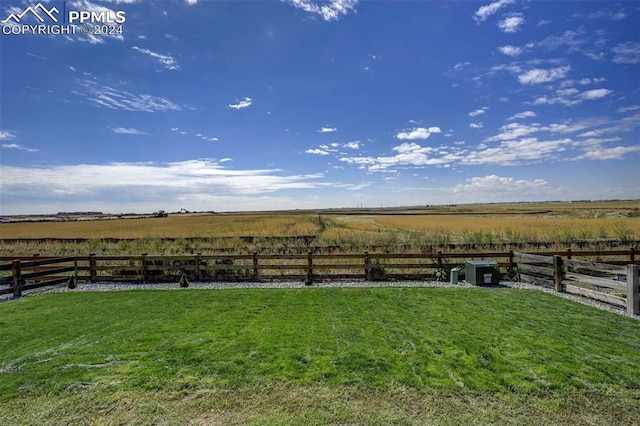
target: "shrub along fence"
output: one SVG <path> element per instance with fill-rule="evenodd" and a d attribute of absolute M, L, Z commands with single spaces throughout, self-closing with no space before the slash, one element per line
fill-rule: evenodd
<path fill-rule="evenodd" d="M 212 281 L 302 280 L 308 284 L 324 280 L 338 280 L 342 279 L 375 281 L 388 280 L 446 280 L 451 269 L 462 265 L 466 260 L 479 259 L 493 260 L 511 278 L 516 272 L 521 280 L 603 301 L 619 306 L 626 306 L 629 312 L 640 313 L 638 305 L 638 267 L 635 263 L 635 248 L 629 250 L 544 252 L 533 254 L 517 252 L 405 253 L 384 253 L 316 254 L 310 250 L 307 254 L 239 254 L 158 256 L 145 254 L 137 256 L 107 256 L 43 257 L 36 255 L 28 257 L 0 257 L 0 294 L 12 293 L 18 297 L 26 290 L 62 283 L 70 280 L 91 281 L 177 282 L 184 274 L 189 280 Z M 574 260 L 575 256 L 595 258 L 598 262 Z"/>

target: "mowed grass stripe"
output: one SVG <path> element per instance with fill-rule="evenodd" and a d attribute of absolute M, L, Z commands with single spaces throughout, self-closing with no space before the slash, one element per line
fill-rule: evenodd
<path fill-rule="evenodd" d="M 294 388 L 352 393 L 356 388 L 379 395 L 406 389 L 413 394 L 441 393 L 449 395 L 515 395 L 516 399 L 554 395 L 550 404 L 556 404 L 558 394 L 585 393 L 604 400 L 619 399 L 623 406 L 636 406 L 640 396 L 640 322 L 538 292 L 494 289 L 339 288 L 325 289 L 296 289 L 200 291 L 138 291 L 99 293 L 72 293 L 39 295 L 0 305 L 0 403 L 7 408 L 5 421 L 18 413 L 38 414 L 38 404 L 23 405 L 27 401 L 92 397 L 82 405 L 85 412 L 99 419 L 104 404 L 114 404 L 124 397 L 141 399 L 143 394 L 169 399 L 201 392 L 226 392 L 234 389 L 258 399 L 262 389 L 276 389 L 290 399 Z M 54 414 L 63 408 L 48 405 Z"/>

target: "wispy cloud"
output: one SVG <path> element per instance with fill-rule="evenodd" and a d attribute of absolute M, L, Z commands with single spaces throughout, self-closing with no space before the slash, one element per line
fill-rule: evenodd
<path fill-rule="evenodd" d="M 628 153 L 640 152 L 640 145 L 608 147 L 601 145 L 595 145 L 586 148 L 585 153 L 577 158 L 577 160 L 587 159 L 590 160 L 623 160 Z"/>
<path fill-rule="evenodd" d="M 159 163 L 154 162 L 62 165 L 30 167 L 1 166 L 4 187 L 9 191 L 35 191 L 39 193 L 49 193 L 82 194 L 85 199 L 94 200 L 106 191 L 119 198 L 130 197 L 142 188 L 146 188 L 144 192 L 172 198 L 178 195 L 197 194 L 259 194 L 276 192 L 280 190 L 330 187 L 331 182 L 322 182 L 323 174 L 284 175 L 280 169 L 229 169 L 222 165 L 230 160 L 200 159 L 179 162 Z"/>
<path fill-rule="evenodd" d="M 630 105 L 632 106 L 620 107 L 617 110 L 617 112 L 622 113 L 624 113 L 637 110 L 640 109 L 640 105 Z"/>
<path fill-rule="evenodd" d="M 525 111 L 523 112 L 517 113 L 508 118 L 507 119 L 507 120 L 511 120 L 528 118 L 532 118 L 537 116 L 537 114 L 533 111 Z"/>
<path fill-rule="evenodd" d="M 0 130 L 0 140 L 4 140 L 13 139 L 15 138 L 15 134 L 11 133 L 12 132 Z"/>
<path fill-rule="evenodd" d="M 9 144 L 2 144 L 2 148 L 5 149 L 12 149 L 21 150 L 29 152 L 36 152 L 39 150 L 38 149 L 26 147 L 19 144 L 13 143 Z"/>
<path fill-rule="evenodd" d="M 477 129 L 480 128 L 484 128 L 483 123 L 479 122 L 480 123 L 470 123 L 469 126 L 471 128 Z"/>
<path fill-rule="evenodd" d="M 180 70 L 180 66 L 173 57 L 169 55 L 165 55 L 154 52 L 148 49 L 141 48 L 133 45 L 132 49 L 147 55 L 155 59 L 167 69 L 172 70 Z"/>
<path fill-rule="evenodd" d="M 506 33 L 514 33 L 518 31 L 525 21 L 524 17 L 520 14 L 514 14 L 507 17 L 498 23 L 500 30 Z"/>
<path fill-rule="evenodd" d="M 518 179 L 511 177 L 503 177 L 495 175 L 489 175 L 481 177 L 473 177 L 465 180 L 468 183 L 455 185 L 452 191 L 456 194 L 483 192 L 481 193 L 496 193 L 505 191 L 512 192 L 517 192 L 546 189 L 549 184 L 543 179 L 534 179 L 533 181 Z"/>
<path fill-rule="evenodd" d="M 397 139 L 402 140 L 416 140 L 421 139 L 423 140 L 429 138 L 432 134 L 437 133 L 441 133 L 441 129 L 438 127 L 431 127 L 429 128 L 419 127 L 417 128 L 409 129 L 399 132 L 396 136 Z"/>
<path fill-rule="evenodd" d="M 582 92 L 574 88 L 569 88 L 567 89 L 560 89 L 555 91 L 555 96 L 548 96 L 546 95 L 536 98 L 533 103 L 535 105 L 545 105 L 543 104 L 552 105 L 557 104 L 567 106 L 572 106 L 577 105 L 586 100 L 595 100 L 603 98 L 612 93 L 612 90 L 603 88 L 590 90 Z"/>
<path fill-rule="evenodd" d="M 366 168 L 369 172 L 387 172 L 396 168 L 419 167 L 431 165 L 445 164 L 454 160 L 455 158 L 439 155 L 439 150 L 432 147 L 425 147 L 413 142 L 405 142 L 392 148 L 394 155 L 373 157 L 374 156 L 344 157 L 340 158 L 340 161 L 350 164 L 357 165 L 362 168 Z"/>
<path fill-rule="evenodd" d="M 537 84 L 544 83 L 560 79 L 565 78 L 566 75 L 572 68 L 568 65 L 566 66 L 548 69 L 542 69 L 536 68 L 528 71 L 518 76 L 518 81 L 522 84 Z"/>
<path fill-rule="evenodd" d="M 346 15 L 351 12 L 355 12 L 355 7 L 359 0 L 331 0 L 328 2 L 318 3 L 308 0 L 284 0 L 296 8 L 306 12 L 318 15 L 322 17 L 322 19 L 328 22 L 330 21 L 337 20 L 344 15 Z"/>
<path fill-rule="evenodd" d="M 94 23 L 102 22 L 104 24 L 109 24 L 116 20 L 116 11 L 115 11 L 104 6 L 98 5 L 87 0 L 75 0 L 67 2 L 69 8 L 90 12 L 95 12 L 97 17 L 103 16 L 103 21 L 95 21 Z M 75 40 L 88 42 L 91 44 L 101 44 L 105 42 L 105 39 L 114 39 L 120 41 L 124 41 L 124 34 L 110 33 L 103 35 L 96 35 L 91 33 L 84 36 L 67 37 L 67 41 L 74 41 Z M 119 1 L 111 1 L 111 3 L 134 3 L 130 0 L 121 0 Z"/>
<path fill-rule="evenodd" d="M 640 63 L 640 42 L 632 41 L 628 41 L 630 42 L 621 43 L 612 48 L 611 51 L 613 52 L 614 56 L 612 60 L 614 63 L 629 64 L 636 64 Z"/>
<path fill-rule="evenodd" d="M 77 95 L 85 98 L 95 106 L 113 109 L 119 109 L 133 111 L 156 112 L 163 112 L 173 110 L 179 111 L 186 107 L 166 98 L 140 93 L 134 93 L 99 84 L 91 80 L 78 80 L 74 92 Z"/>
<path fill-rule="evenodd" d="M 323 155 L 327 155 L 331 154 L 326 150 L 320 149 L 315 148 L 317 149 L 308 149 L 304 152 L 308 154 L 320 155 L 325 156 Z"/>
<path fill-rule="evenodd" d="M 228 107 L 237 110 L 246 108 L 252 105 L 253 100 L 251 99 L 253 98 L 245 97 L 244 100 L 238 102 L 234 104 L 229 104 Z"/>
<path fill-rule="evenodd" d="M 324 126 L 318 130 L 317 131 L 317 132 L 322 133 L 329 133 L 336 132 L 337 130 L 337 128 L 328 126 Z"/>
<path fill-rule="evenodd" d="M 115 127 L 110 129 L 115 133 L 119 134 L 136 135 L 148 135 L 148 133 L 134 128 Z"/>
<path fill-rule="evenodd" d="M 514 56 L 519 56 L 523 51 L 523 49 L 519 47 L 508 45 L 504 46 L 498 47 L 498 50 L 502 53 L 509 56 L 516 57 Z"/>
<path fill-rule="evenodd" d="M 507 5 L 511 4 L 515 2 L 515 0 L 501 0 L 482 6 L 474 13 L 474 19 L 479 23 L 484 21 L 494 14 L 500 9 Z"/>
<path fill-rule="evenodd" d="M 481 108 L 470 112 L 468 114 L 469 117 L 473 117 L 484 114 L 484 113 L 490 108 L 485 106 Z"/>

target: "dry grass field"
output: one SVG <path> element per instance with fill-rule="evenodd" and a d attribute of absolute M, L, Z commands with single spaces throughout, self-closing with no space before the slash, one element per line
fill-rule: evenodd
<path fill-rule="evenodd" d="M 393 245 L 416 246 L 428 244 L 484 244 L 504 242 L 554 242 L 565 246 L 575 241 L 619 240 L 623 244 L 629 241 L 640 239 L 640 200 L 631 201 L 491 204 L 384 209 L 333 209 L 321 211 L 297 211 L 207 214 L 171 214 L 166 218 L 114 219 L 108 220 L 0 223 L 0 239 L 77 238 L 90 240 L 84 245 L 61 243 L 0 244 L 0 255 L 29 255 L 36 252 L 43 254 L 84 254 L 88 251 L 105 253 L 136 254 L 143 252 L 159 254 L 170 254 L 196 250 L 208 251 L 206 247 L 181 240 L 194 237 L 211 239 L 216 246 L 243 251 L 265 248 L 250 244 L 244 238 L 228 242 L 229 237 L 254 237 L 263 244 L 272 237 L 314 236 L 313 244 L 317 246 L 340 246 L 352 250 L 378 245 Z M 99 242 L 104 239 L 138 239 L 136 243 L 124 242 L 119 244 Z M 175 244 L 156 241 L 163 238 L 179 239 Z M 276 246 L 268 248 L 281 248 L 279 241 Z"/>

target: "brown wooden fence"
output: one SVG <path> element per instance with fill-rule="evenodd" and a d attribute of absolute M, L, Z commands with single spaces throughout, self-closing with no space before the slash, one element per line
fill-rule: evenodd
<path fill-rule="evenodd" d="M 579 295 L 628 309 L 627 312 L 636 315 L 640 314 L 640 298 L 639 269 L 638 265 L 629 263 L 625 266 L 620 266 L 620 261 L 608 263 L 578 260 L 570 258 L 563 259 L 561 255 L 554 255 L 548 256 L 537 254 L 514 252 L 514 266 L 519 279 L 523 281 L 552 288 L 556 291 Z"/>
<path fill-rule="evenodd" d="M 66 282 L 71 276 L 80 281 L 177 282 L 184 273 L 190 280 L 215 281 L 304 280 L 308 282 L 327 280 L 431 280 L 468 260 L 477 259 L 495 260 L 504 273 L 511 275 L 516 271 L 522 280 L 604 301 L 619 306 L 627 306 L 628 310 L 638 313 L 637 302 L 637 267 L 626 266 L 636 263 L 636 250 L 632 248 L 628 250 L 539 252 L 535 254 L 515 252 L 488 252 L 384 253 L 316 254 L 310 251 L 306 254 L 239 254 L 158 256 L 145 254 L 137 256 L 109 256 L 41 257 L 37 255 L 26 257 L 0 257 L 0 294 L 12 293 L 20 297 L 22 291 Z M 576 260 L 575 256 L 594 260 Z"/>

